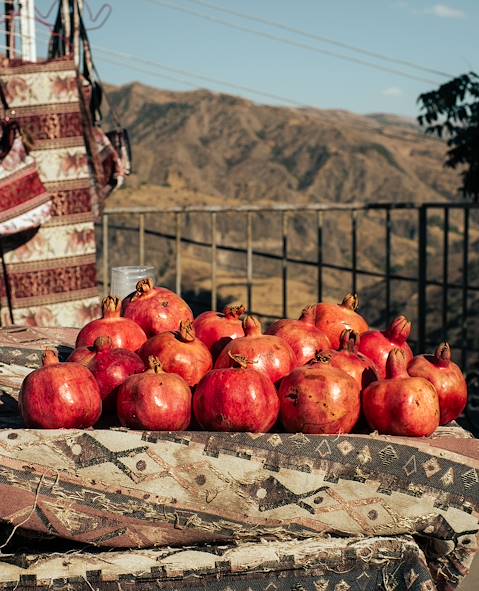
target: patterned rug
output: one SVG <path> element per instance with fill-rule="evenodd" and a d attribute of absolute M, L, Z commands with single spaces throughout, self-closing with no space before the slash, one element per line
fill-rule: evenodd
<path fill-rule="evenodd" d="M 421 591 L 430 591 L 435 588 L 423 554 L 412 538 L 408 536 L 369 539 L 312 539 L 288 542 L 239 543 L 235 545 L 205 546 L 122 552 L 106 552 L 92 553 L 84 550 L 68 554 L 31 555 L 19 554 L 0 557 L 0 589 L 69 589 L 134 590 L 217 591 L 373 591 L 379 589 Z"/>

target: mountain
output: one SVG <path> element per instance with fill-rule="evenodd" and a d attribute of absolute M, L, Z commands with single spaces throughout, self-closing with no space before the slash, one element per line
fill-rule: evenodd
<path fill-rule="evenodd" d="M 249 202 L 265 199 L 302 203 L 321 201 L 439 201 L 455 198 L 459 183 L 457 174 L 442 167 L 445 154 L 445 142 L 425 136 L 413 120 L 382 114 L 360 116 L 346 111 L 264 106 L 238 97 L 201 90 L 190 92 L 169 92 L 133 83 L 125 86 L 108 88 L 109 97 L 123 124 L 129 129 L 133 143 L 137 182 L 186 189 L 214 196 L 224 196 Z"/>

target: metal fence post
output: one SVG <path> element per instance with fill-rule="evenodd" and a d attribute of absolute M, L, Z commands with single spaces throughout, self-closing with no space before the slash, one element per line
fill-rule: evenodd
<path fill-rule="evenodd" d="M 464 222 L 463 245 L 463 266 L 462 289 L 462 303 L 461 326 L 461 339 L 462 343 L 461 356 L 461 366 L 465 370 L 467 365 L 468 339 L 468 299 L 469 265 L 469 241 L 470 219 L 470 212 L 469 208 L 464 208 Z"/>
<path fill-rule="evenodd" d="M 247 283 L 247 308 L 248 312 L 252 312 L 253 308 L 253 227 L 252 212 L 248 210 L 247 215 Z"/>
<path fill-rule="evenodd" d="M 418 320 L 417 324 L 418 328 L 417 352 L 425 351 L 427 318 L 427 299 L 426 297 L 427 283 L 427 206 L 421 205 L 419 209 L 419 229 L 418 252 L 418 311 Z"/>
<path fill-rule="evenodd" d="M 182 271 L 181 252 L 181 229 L 182 215 L 178 212 L 175 217 L 176 226 L 175 239 L 175 251 L 176 281 L 176 293 L 181 296 Z"/>
<path fill-rule="evenodd" d="M 109 289 L 109 229 L 109 217 L 106 213 L 103 217 L 102 232 L 103 254 L 103 294 L 105 298 L 108 295 Z"/>
<path fill-rule="evenodd" d="M 389 208 L 386 211 L 386 231 L 385 244 L 386 248 L 385 257 L 385 288 L 386 310 L 386 323 L 388 326 L 390 322 L 391 312 L 391 282 L 390 278 L 391 274 L 391 231 L 392 227 L 391 216 L 391 212 Z"/>
<path fill-rule="evenodd" d="M 282 312 L 283 318 L 288 318 L 288 216 L 287 212 L 283 212 L 282 215 L 282 281 Z"/>
<path fill-rule="evenodd" d="M 351 263 L 352 285 L 352 293 L 357 293 L 357 212 L 354 208 L 351 212 L 351 250 L 352 258 Z"/>
<path fill-rule="evenodd" d="M 317 301 L 320 302 L 322 301 L 323 291 L 323 212 L 318 210 L 317 215 Z"/>
<path fill-rule="evenodd" d="M 211 309 L 216 312 L 217 306 L 217 257 L 216 253 L 217 247 L 217 238 L 216 212 L 211 213 Z"/>
<path fill-rule="evenodd" d="M 144 266 L 144 258 L 145 250 L 144 246 L 145 230 L 145 215 L 140 213 L 139 220 L 139 264 Z"/>
<path fill-rule="evenodd" d="M 443 231 L 443 258 L 442 281 L 442 339 L 447 342 L 448 334 L 448 329 L 447 325 L 448 321 L 448 286 L 449 264 L 449 209 L 447 206 L 444 210 Z"/>

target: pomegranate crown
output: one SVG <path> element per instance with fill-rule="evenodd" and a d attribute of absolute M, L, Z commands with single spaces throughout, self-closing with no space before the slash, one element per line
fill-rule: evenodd
<path fill-rule="evenodd" d="M 391 379 L 401 377 L 409 377 L 407 370 L 407 366 L 408 362 L 406 354 L 404 350 L 397 348 L 393 348 L 390 352 L 387 359 L 386 366 L 386 378 Z"/>
<path fill-rule="evenodd" d="M 45 367 L 57 364 L 59 363 L 59 360 L 57 352 L 52 349 L 47 349 L 43 352 L 42 357 L 42 366 Z"/>
<path fill-rule="evenodd" d="M 160 360 L 157 356 L 150 355 L 148 358 L 148 365 L 150 370 L 157 374 L 163 373 L 162 365 Z"/>
<path fill-rule="evenodd" d="M 435 351 L 435 358 L 439 364 L 444 365 L 448 365 L 451 361 L 451 350 L 450 346 L 448 342 L 441 342 L 437 347 Z"/>
<path fill-rule="evenodd" d="M 299 320 L 300 320 L 307 323 L 308 324 L 315 325 L 316 305 L 312 304 L 314 305 L 308 305 L 304 307 L 299 318 Z"/>
<path fill-rule="evenodd" d="M 231 319 L 238 319 L 243 315 L 246 313 L 246 308 L 243 304 L 239 304 L 237 305 L 229 305 L 225 306 L 223 313 L 226 318 Z"/>
<path fill-rule="evenodd" d="M 188 320 L 184 321 L 180 321 L 179 328 L 177 332 L 177 335 L 180 340 L 184 342 L 191 342 L 195 340 L 195 332 L 194 327 L 192 322 Z"/>
<path fill-rule="evenodd" d="M 138 298 L 154 289 L 155 284 L 153 278 L 149 277 L 141 280 L 136 284 L 136 290 L 132 298 L 132 302 Z"/>
<path fill-rule="evenodd" d="M 232 359 L 233 363 L 233 367 L 238 367 L 242 369 L 246 369 L 248 365 L 252 365 L 257 362 L 255 361 L 251 361 L 245 356 L 240 355 L 231 353 L 231 351 L 228 351 L 228 356 Z"/>
<path fill-rule="evenodd" d="M 310 364 L 317 363 L 326 364 L 330 364 L 332 360 L 333 356 L 333 354 L 329 352 L 319 351 L 317 351 L 314 358 L 310 361 Z"/>
<path fill-rule="evenodd" d="M 357 294 L 355 293 L 348 293 L 344 296 L 343 300 L 340 305 L 353 311 L 357 310 L 359 306 L 359 299 Z"/>
<path fill-rule="evenodd" d="M 261 323 L 258 318 L 252 315 L 246 315 L 243 320 L 243 329 L 246 336 L 254 336 L 262 334 L 262 327 Z"/>
<path fill-rule="evenodd" d="M 349 351 L 350 352 L 356 352 L 357 348 L 359 345 L 360 338 L 359 333 L 351 329 L 346 329 L 341 333 L 340 340 L 340 346 L 339 350 Z"/>
<path fill-rule="evenodd" d="M 107 335 L 103 335 L 96 338 L 93 344 L 93 348 L 95 352 L 106 351 L 104 350 L 109 350 L 113 347 L 113 343 L 111 338 Z"/>
<path fill-rule="evenodd" d="M 109 317 L 120 316 L 121 307 L 121 303 L 120 298 L 113 296 L 109 295 L 102 300 L 102 318 Z"/>
<path fill-rule="evenodd" d="M 400 344 L 404 343 L 409 337 L 411 333 L 412 329 L 412 325 L 405 315 L 401 315 L 394 320 L 385 332 L 392 342 L 396 342 Z"/>

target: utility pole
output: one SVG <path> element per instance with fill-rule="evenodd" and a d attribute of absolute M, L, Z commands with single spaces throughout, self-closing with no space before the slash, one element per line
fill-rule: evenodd
<path fill-rule="evenodd" d="M 22 56 L 25 61 L 35 62 L 37 58 L 36 43 L 35 18 L 35 12 L 34 0 L 20 0 L 20 21 L 22 45 Z"/>

